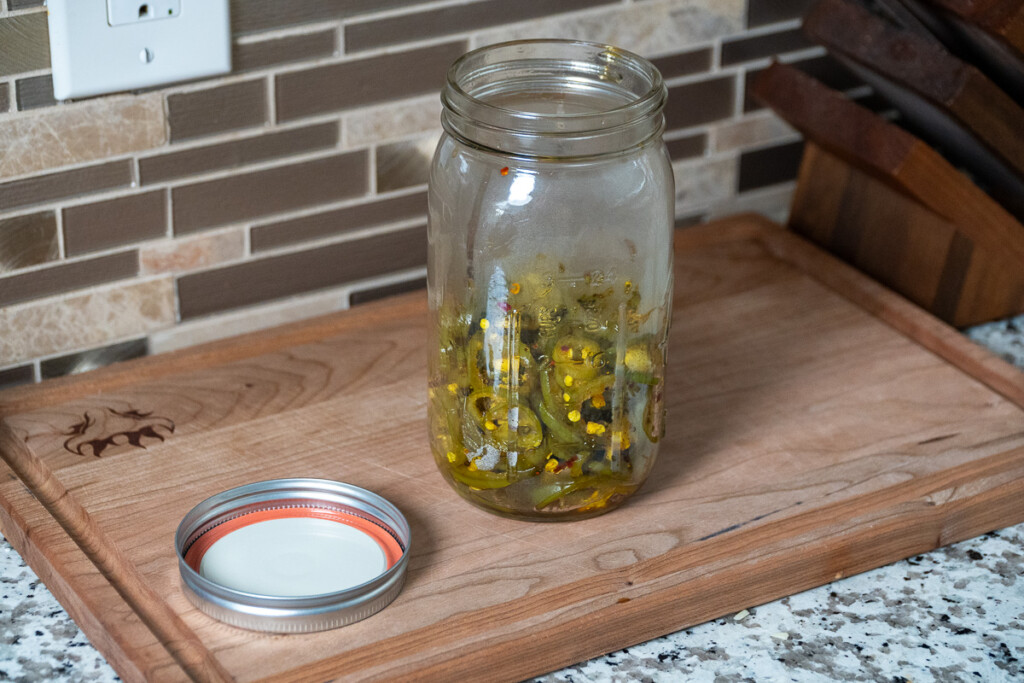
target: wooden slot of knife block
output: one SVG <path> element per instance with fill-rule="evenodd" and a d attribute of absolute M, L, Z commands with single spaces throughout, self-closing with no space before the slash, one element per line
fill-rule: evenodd
<path fill-rule="evenodd" d="M 789 221 L 789 227 L 951 325 L 962 327 L 1007 317 L 1024 311 L 1024 265 L 1014 271 L 964 235 L 957 226 L 873 176 L 808 141 L 805 149 Z"/>
<path fill-rule="evenodd" d="M 917 138 L 788 65 L 776 63 L 758 74 L 751 92 L 805 136 L 807 142 L 789 219 L 790 227 L 953 326 L 964 327 L 1024 313 L 1024 226 L 928 145 Z"/>

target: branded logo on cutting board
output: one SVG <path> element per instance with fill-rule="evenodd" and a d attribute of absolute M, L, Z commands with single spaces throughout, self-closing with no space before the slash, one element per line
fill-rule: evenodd
<path fill-rule="evenodd" d="M 64 443 L 64 448 L 70 452 L 82 456 L 101 457 L 102 453 L 109 448 L 125 444 L 146 449 L 146 443 L 162 442 L 175 431 L 175 424 L 171 419 L 132 409 L 121 411 L 110 408 L 103 409 L 88 410 L 82 415 L 82 420 L 71 427 L 65 435 L 69 437 Z"/>

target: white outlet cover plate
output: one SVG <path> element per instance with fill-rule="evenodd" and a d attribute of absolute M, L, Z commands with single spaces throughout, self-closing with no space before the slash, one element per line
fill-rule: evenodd
<path fill-rule="evenodd" d="M 123 15 L 123 0 L 48 0 L 49 35 L 55 99 L 61 100 L 143 88 L 231 72 L 231 48 L 228 0 L 179 0 L 173 3 L 162 2 L 148 3 L 150 11 L 136 21 L 111 25 L 108 15 L 108 1 Z M 145 2 L 131 2 L 137 17 Z M 163 16 L 154 16 L 154 7 L 164 7 Z"/>

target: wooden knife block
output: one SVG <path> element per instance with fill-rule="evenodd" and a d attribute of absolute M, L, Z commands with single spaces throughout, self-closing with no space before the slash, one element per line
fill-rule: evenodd
<path fill-rule="evenodd" d="M 973 242 L 956 226 L 877 177 L 807 141 L 789 219 L 789 227 L 955 327 L 964 327 L 1024 313 L 1024 263 L 1017 269 Z"/>

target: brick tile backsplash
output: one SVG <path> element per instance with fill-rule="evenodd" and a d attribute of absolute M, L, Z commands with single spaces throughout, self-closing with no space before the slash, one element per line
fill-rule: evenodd
<path fill-rule="evenodd" d="M 736 78 L 730 75 L 678 86 L 669 89 L 668 101 L 665 108 L 666 130 L 686 128 L 727 118 L 732 114 L 735 105 L 736 89 Z"/>
<path fill-rule="evenodd" d="M 791 30 L 723 41 L 720 60 L 723 67 L 748 61 L 805 49 L 814 45 L 804 37 L 800 28 L 796 28 Z"/>
<path fill-rule="evenodd" d="M 126 160 L 121 160 L 0 183 L 0 209 L 8 210 L 110 189 L 129 186 L 132 181 L 131 163 Z"/>
<path fill-rule="evenodd" d="M 160 190 L 95 203 L 70 207 L 62 211 L 65 251 L 67 256 L 71 257 L 132 244 L 164 236 L 167 231 L 166 191 Z"/>
<path fill-rule="evenodd" d="M 707 148 L 708 136 L 704 132 L 667 141 L 666 144 L 670 157 L 674 161 L 702 156 L 705 152 Z"/>
<path fill-rule="evenodd" d="M 39 12 L 29 14 L 17 15 L 0 18 L 0 76 L 12 75 L 32 71 L 49 68 L 50 64 L 47 20 L 45 13 Z"/>
<path fill-rule="evenodd" d="M 174 188 L 172 192 L 173 217 L 175 234 L 184 234 L 203 229 L 365 194 L 368 190 L 367 175 L 367 156 L 364 150 L 296 164 L 276 167 Z"/>
<path fill-rule="evenodd" d="M 569 12 L 610 3 L 614 0 L 561 0 L 555 3 L 548 0 L 518 0 L 512 3 L 505 0 L 483 0 L 370 21 L 353 23 L 345 26 L 344 39 L 346 52 L 354 52 L 485 28 L 507 23 L 519 22 L 552 14 Z"/>
<path fill-rule="evenodd" d="M 52 77 L 48 74 L 44 75 L 20 79 L 16 81 L 15 86 L 17 109 L 22 111 L 56 104 L 53 94 L 53 86 Z"/>
<path fill-rule="evenodd" d="M 425 225 L 390 233 L 331 245 L 321 248 L 254 260 L 246 263 L 184 276 L 178 280 L 178 295 L 182 320 L 356 281 L 393 272 L 426 265 L 426 234 Z"/>
<path fill-rule="evenodd" d="M 415 4 L 409 0 L 231 0 L 230 6 L 232 30 L 237 34 L 282 28 L 308 23 L 347 18 L 362 14 Z"/>
<path fill-rule="evenodd" d="M 140 181 L 145 185 L 197 175 L 207 172 L 238 167 L 263 161 L 335 147 L 338 141 L 338 123 L 330 122 L 306 127 L 274 132 L 238 140 L 178 151 L 139 159 Z"/>
<path fill-rule="evenodd" d="M 426 285 L 426 278 L 417 278 L 411 280 L 394 283 L 387 285 L 358 290 L 351 292 L 349 299 L 350 306 L 356 306 L 399 294 L 417 291 L 425 291 Z"/>
<path fill-rule="evenodd" d="M 276 105 L 278 120 L 286 121 L 327 112 L 349 109 L 439 91 L 443 83 L 448 66 L 467 49 L 463 41 L 445 44 L 351 61 L 283 74 L 276 77 Z"/>
<path fill-rule="evenodd" d="M 148 352 L 148 343 L 146 339 L 142 338 L 58 357 L 45 360 L 40 363 L 40 374 L 43 379 L 76 374 L 117 362 L 128 360 L 145 356 Z"/>
<path fill-rule="evenodd" d="M 56 215 L 51 211 L 47 211 L 4 219 L 0 219 L 0 275 L 16 270 L 48 262 L 59 258 L 59 238 L 57 232 Z"/>
<path fill-rule="evenodd" d="M 33 365 L 29 364 L 0 370 L 0 390 L 34 382 L 34 370 Z"/>
<path fill-rule="evenodd" d="M 333 29 L 315 33 L 283 37 L 248 43 L 232 45 L 232 71 L 237 72 L 270 67 L 295 62 L 331 56 L 336 51 L 336 33 Z"/>
<path fill-rule="evenodd" d="M 168 122 L 170 127 L 170 138 L 173 142 L 261 125 L 268 121 L 267 101 L 265 81 L 258 79 L 197 91 L 169 95 L 167 99 Z"/>
<path fill-rule="evenodd" d="M 748 0 L 748 26 L 752 28 L 783 21 L 799 18 L 814 4 L 814 0 Z"/>
<path fill-rule="evenodd" d="M 0 279 L 0 307 L 7 306 L 18 303 L 135 276 L 138 272 L 138 257 L 136 251 L 132 250 L 108 255 L 91 259 L 58 265 Z"/>
<path fill-rule="evenodd" d="M 697 73 L 707 72 L 711 68 L 713 59 L 713 50 L 709 47 L 658 58 L 652 60 L 653 65 L 657 68 L 665 80 Z"/>
<path fill-rule="evenodd" d="M 179 345 L 326 312 L 423 286 L 427 174 L 440 126 L 439 92 L 451 63 L 467 50 L 500 40 L 561 37 L 610 43 L 650 58 L 672 85 L 665 114 L 667 145 L 677 176 L 676 216 L 705 218 L 743 207 L 783 212 L 800 154 L 797 134 L 748 98 L 745 87 L 754 73 L 777 54 L 789 63 L 800 49 L 799 66 L 840 90 L 861 84 L 836 62 L 807 46 L 794 21 L 812 0 L 516 0 L 231 0 L 233 71 L 224 76 L 60 103 L 52 95 L 46 12 L 42 0 L 0 0 L 0 331 L 0 384 L 57 375 L 124 356 L 110 352 L 125 344 L 132 354 L 169 347 L 157 340 L 176 339 Z"/>
<path fill-rule="evenodd" d="M 254 226 L 250 238 L 252 251 L 256 253 L 288 245 L 329 237 L 360 229 L 427 216 L 427 200 L 425 191 L 399 197 L 364 203 L 283 221 Z"/>
<path fill-rule="evenodd" d="M 379 192 L 391 191 L 426 183 L 436 138 L 430 137 L 378 146 L 376 152 L 376 176 L 377 188 Z"/>
<path fill-rule="evenodd" d="M 738 191 L 742 192 L 783 182 L 796 178 L 802 157 L 804 144 L 803 140 L 745 152 L 739 158 Z"/>

